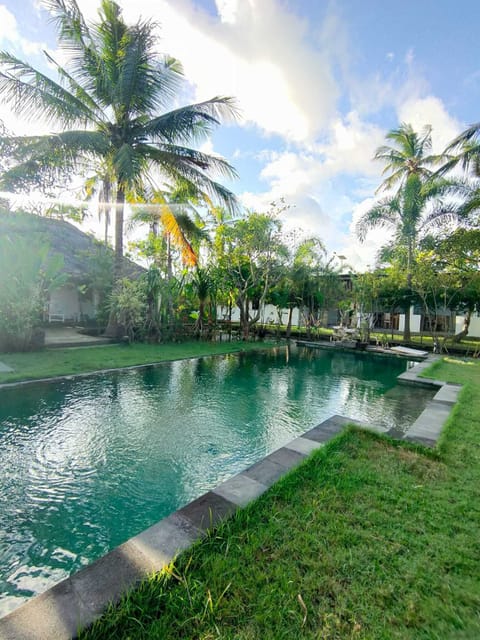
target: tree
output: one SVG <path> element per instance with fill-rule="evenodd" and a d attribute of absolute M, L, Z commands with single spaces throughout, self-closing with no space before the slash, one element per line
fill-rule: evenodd
<path fill-rule="evenodd" d="M 464 313 L 464 320 L 462 329 L 453 337 L 453 342 L 459 342 L 468 335 L 471 318 L 474 311 L 480 307 L 480 230 L 459 228 L 453 233 L 446 237 L 441 238 L 427 237 L 423 243 L 421 258 L 421 264 L 416 270 L 414 283 L 417 290 L 422 291 L 426 309 L 430 307 L 435 311 L 439 306 Z"/>
<path fill-rule="evenodd" d="M 452 195 L 460 197 L 460 201 L 457 205 L 456 212 L 460 221 L 467 226 L 478 226 L 480 219 L 479 213 L 480 209 L 480 122 L 470 126 L 450 143 L 443 153 L 445 161 L 437 173 L 442 176 L 456 167 L 461 166 L 466 174 L 465 179 L 459 180 L 452 191 Z"/>
<path fill-rule="evenodd" d="M 207 267 L 197 267 L 193 273 L 190 285 L 198 302 L 198 313 L 195 324 L 195 333 L 197 337 L 203 337 L 205 332 L 205 327 L 213 324 L 216 318 L 216 282 L 211 270 Z"/>
<path fill-rule="evenodd" d="M 47 171 L 82 170 L 94 160 L 103 161 L 112 173 L 116 198 L 115 231 L 115 282 L 121 279 L 123 247 L 124 209 L 127 194 L 142 193 L 146 182 L 151 181 L 156 172 L 175 180 L 180 177 L 195 188 L 200 188 L 229 208 L 236 207 L 235 196 L 212 177 L 214 173 L 229 177 L 235 176 L 235 170 L 224 159 L 201 152 L 185 145 L 203 138 L 226 116 L 236 116 L 232 98 L 220 97 L 168 111 L 164 111 L 177 95 L 183 72 L 178 60 L 158 55 L 154 22 L 139 20 L 135 25 L 126 25 L 120 7 L 112 0 L 102 0 L 98 23 L 88 26 L 75 0 L 45 0 L 57 28 L 60 46 L 67 53 L 67 64 L 64 68 L 47 53 L 47 59 L 56 71 L 59 79 L 55 81 L 9 53 L 0 53 L 0 91 L 4 101 L 12 105 L 18 114 L 28 118 L 42 118 L 61 126 L 61 132 L 53 135 L 17 137 L 11 141 L 19 150 L 20 161 L 4 174 L 2 180 L 5 185 L 13 178 L 27 180 Z"/>
<path fill-rule="evenodd" d="M 0 234 L 0 351 L 23 351 L 33 347 L 35 329 L 41 323 L 50 292 L 64 284 L 67 276 L 62 272 L 63 258 L 60 254 L 52 254 L 41 233 L 32 234 L 28 237 L 23 237 L 9 233 L 7 223 L 4 233 Z M 9 214 L 1 212 L 7 222 Z"/>
<path fill-rule="evenodd" d="M 158 249 L 163 249 L 156 257 L 157 267 L 161 253 L 165 256 L 165 268 L 167 280 L 173 276 L 172 249 L 177 249 L 184 267 L 195 267 L 198 263 L 198 247 L 201 241 L 209 240 L 209 236 L 203 228 L 204 225 L 195 209 L 191 205 L 185 192 L 180 188 L 168 190 L 156 190 L 136 199 L 134 213 L 131 219 L 131 225 L 148 224 L 153 239 L 163 236 L 164 241 Z M 194 220 L 190 215 L 191 211 L 194 215 Z M 154 246 L 159 244 L 154 242 Z"/>
<path fill-rule="evenodd" d="M 274 273 L 278 273 L 276 266 L 287 254 L 287 250 L 280 240 L 280 223 L 273 214 L 263 214 L 252 212 L 245 218 L 235 221 L 229 225 L 220 225 L 217 229 L 217 235 L 215 245 L 217 247 L 219 268 L 222 274 L 223 288 L 232 291 L 240 313 L 240 322 L 243 338 L 248 340 L 251 327 L 258 321 L 268 292 L 273 284 L 272 279 Z M 252 314 L 251 305 L 255 308 Z"/>
<path fill-rule="evenodd" d="M 405 267 L 407 289 L 412 290 L 412 274 L 418 237 L 421 230 L 453 215 L 452 210 L 441 207 L 428 211 L 428 205 L 441 196 L 452 183 L 442 178 L 432 179 L 433 173 L 431 168 L 438 158 L 427 153 L 431 148 L 431 127 L 426 127 L 420 135 L 408 124 L 403 124 L 397 129 L 391 130 L 386 137 L 393 142 L 393 146 L 382 146 L 377 149 L 374 159 L 385 161 L 384 173 L 390 173 L 377 190 L 391 190 L 398 185 L 396 192 L 382 199 L 363 215 L 357 224 L 356 230 L 360 240 L 364 240 L 369 229 L 377 227 L 388 227 L 394 230 L 396 243 L 406 248 L 406 261 Z M 410 340 L 410 308 L 411 300 L 407 299 L 405 309 L 404 340 Z"/>

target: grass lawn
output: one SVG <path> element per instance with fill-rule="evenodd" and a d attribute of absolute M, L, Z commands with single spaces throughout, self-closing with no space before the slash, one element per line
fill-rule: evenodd
<path fill-rule="evenodd" d="M 327 639 L 480 639 L 480 363 L 448 360 L 436 364 L 429 374 L 436 377 L 466 384 L 435 452 L 351 428 L 320 450 L 253 504 L 238 513 L 191 550 L 180 556 L 170 570 L 156 575 L 126 597 L 119 607 L 113 608 L 81 637 L 85 639 L 169 639 L 290 640 L 296 638 Z"/>
<path fill-rule="evenodd" d="M 0 361 L 14 369 L 12 373 L 0 373 L 0 383 L 14 382 L 22 380 L 35 379 L 90 372 L 103 369 L 115 368 L 210 355 L 236 352 L 254 349 L 263 349 L 274 346 L 273 342 L 257 342 L 253 343 L 233 342 L 212 343 L 194 341 L 186 343 L 114 345 L 44 350 L 39 352 L 0 354 Z"/>

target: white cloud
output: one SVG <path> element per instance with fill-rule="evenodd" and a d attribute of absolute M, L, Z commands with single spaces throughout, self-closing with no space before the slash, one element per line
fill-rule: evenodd
<path fill-rule="evenodd" d="M 0 40 L 1 48 L 8 50 L 13 47 L 23 55 L 29 56 L 34 55 L 38 55 L 46 47 L 45 43 L 33 41 L 22 36 L 19 31 L 17 21 L 15 15 L 4 5 L 0 3 Z"/>
<path fill-rule="evenodd" d="M 357 204 L 353 209 L 352 218 L 349 228 L 349 233 L 342 238 L 344 244 L 340 248 L 340 253 L 346 256 L 348 264 L 358 271 L 363 271 L 369 268 L 373 268 L 376 263 L 378 251 L 388 241 L 388 235 L 384 229 L 374 229 L 369 232 L 362 243 L 358 238 L 356 232 L 356 226 L 361 217 L 375 204 L 375 199 L 373 197 L 365 199 Z"/>
<path fill-rule="evenodd" d="M 357 174 L 368 176 L 378 175 L 379 171 L 377 165 L 372 161 L 376 148 L 384 141 L 384 132 L 382 128 L 362 120 L 357 112 L 352 111 L 343 118 L 339 118 L 334 122 L 330 139 L 327 145 L 318 147 L 319 152 L 324 154 L 326 158 L 322 172 L 324 176 L 336 175 L 340 173 Z"/>
<path fill-rule="evenodd" d="M 462 129 L 462 124 L 448 113 L 442 101 L 436 97 L 431 95 L 423 98 L 416 98 L 408 99 L 399 106 L 398 113 L 399 121 L 411 124 L 416 131 L 420 131 L 425 125 L 432 125 L 432 149 L 434 153 L 441 153 L 446 146 L 450 142 L 459 134 Z"/>
<path fill-rule="evenodd" d="M 239 0 L 215 0 L 215 2 L 219 16 L 224 23 L 235 23 L 237 15 L 239 8 Z"/>
<path fill-rule="evenodd" d="M 330 128 L 327 141 L 323 144 L 310 145 L 308 150 L 290 150 L 282 152 L 264 151 L 261 155 L 266 161 L 260 175 L 269 187 L 261 194 L 243 193 L 241 199 L 245 206 L 259 210 L 266 210 L 270 203 L 284 197 L 286 202 L 294 206 L 284 216 L 285 229 L 300 228 L 309 234 L 316 234 L 324 240 L 330 252 L 334 250 L 349 257 L 351 263 L 357 266 L 372 262 L 371 256 L 378 248 L 374 239 L 361 246 L 354 236 L 349 234 L 348 223 L 360 200 L 365 199 L 365 193 L 372 194 L 380 179 L 381 167 L 372 161 L 375 150 L 384 140 L 384 131 L 376 126 L 362 121 L 356 112 L 352 112 L 344 118 L 337 118 Z M 349 252 L 346 248 L 347 244 L 356 247 Z"/>
<path fill-rule="evenodd" d="M 267 134 L 277 134 L 290 141 L 300 142 L 314 139 L 315 135 L 324 128 L 335 114 L 338 87 L 332 75 L 327 54 L 307 41 L 308 24 L 275 0 L 217 0 L 218 16 L 212 16 L 196 7 L 190 0 L 167 1 L 161 0 L 153 6 L 149 0 L 139 0 L 134 3 L 123 2 L 125 18 L 135 20 L 139 14 L 156 18 L 161 22 L 161 48 L 179 59 L 183 64 L 186 76 L 195 87 L 195 99 L 204 99 L 217 95 L 230 95 L 237 98 L 245 123 L 256 125 Z M 90 4 L 91 0 L 83 0 L 80 5 Z"/>

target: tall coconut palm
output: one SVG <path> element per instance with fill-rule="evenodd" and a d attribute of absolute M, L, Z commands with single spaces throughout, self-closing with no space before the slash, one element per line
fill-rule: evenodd
<path fill-rule="evenodd" d="M 391 191 L 396 187 L 395 194 L 382 199 L 363 215 L 357 224 L 357 234 L 362 242 L 371 228 L 390 228 L 394 230 L 396 241 L 407 248 L 406 278 L 408 290 L 412 285 L 412 271 L 415 249 L 419 233 L 424 226 L 438 222 L 441 217 L 451 216 L 451 212 L 439 208 L 428 215 L 428 204 L 441 195 L 447 186 L 447 180 L 432 180 L 434 163 L 438 161 L 438 157 L 427 154 L 431 149 L 431 127 L 427 127 L 419 134 L 415 132 L 410 124 L 402 123 L 398 129 L 391 130 L 386 137 L 393 142 L 393 146 L 380 146 L 373 157 L 386 163 L 382 174 L 391 173 L 380 186 L 378 191 Z M 410 340 L 410 308 L 406 307 L 405 314 L 404 339 Z"/>
<path fill-rule="evenodd" d="M 61 129 L 57 134 L 14 138 L 23 159 L 11 170 L 26 177 L 53 165 L 60 168 L 71 167 L 72 171 L 82 169 L 94 159 L 103 161 L 112 170 L 116 196 L 115 242 L 115 278 L 120 279 L 123 252 L 124 208 L 127 193 L 142 192 L 146 183 L 154 181 L 156 173 L 174 180 L 180 178 L 207 193 L 229 209 L 236 206 L 234 195 L 214 179 L 214 173 L 232 178 L 236 172 L 224 159 L 201 152 L 186 145 L 203 137 L 226 116 L 236 116 L 232 98 L 220 97 L 168 111 L 168 106 L 176 96 L 183 71 L 178 61 L 158 54 L 154 22 L 139 20 L 135 25 L 126 25 L 120 7 L 112 0 L 102 0 L 97 23 L 88 26 L 75 0 L 44 0 L 57 28 L 59 43 L 68 61 L 64 67 L 46 53 L 49 62 L 57 72 L 58 80 L 54 80 L 9 53 L 0 52 L 0 94 L 22 117 L 45 119 Z"/>

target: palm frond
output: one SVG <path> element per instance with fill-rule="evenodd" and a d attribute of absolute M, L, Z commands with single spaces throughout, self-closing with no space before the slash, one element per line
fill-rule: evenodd
<path fill-rule="evenodd" d="M 52 175 L 64 176 L 69 172 L 73 173 L 84 166 L 92 158 L 103 156 L 108 148 L 108 142 L 102 134 L 92 131 L 79 130 L 63 132 L 57 135 L 14 137 L 15 154 L 20 159 L 17 164 L 3 173 L 1 177 L 1 183 L 5 189 L 17 190 L 26 188 L 28 184 L 33 183 L 42 175 Z"/>
<path fill-rule="evenodd" d="M 191 184 L 193 189 L 200 190 L 234 213 L 238 210 L 238 201 L 231 191 L 211 178 L 209 174 L 220 173 L 229 177 L 235 177 L 236 173 L 229 163 L 222 159 L 187 148 L 170 145 L 162 145 L 158 147 L 147 145 L 137 145 L 137 151 L 154 164 L 159 167 L 161 171 L 175 182 L 179 180 L 184 180 Z"/>
<path fill-rule="evenodd" d="M 59 84 L 36 70 L 28 64 L 6 52 L 0 52 L 0 66 L 3 70 L 0 74 L 0 92 L 3 96 L 4 101 L 12 105 L 16 112 L 28 119 L 37 118 L 43 118 L 50 122 L 60 122 L 66 127 L 81 124 L 86 124 L 96 121 L 89 106 L 85 104 L 79 99 Z"/>
<path fill-rule="evenodd" d="M 58 35 L 59 47 L 66 52 L 72 74 L 88 93 L 92 94 L 94 90 L 94 79 L 101 70 L 101 56 L 91 32 L 75 0 L 43 0 L 45 6 L 50 14 L 50 20 L 55 25 Z"/>
<path fill-rule="evenodd" d="M 43 4 L 51 16 L 51 22 L 55 24 L 59 35 L 59 40 L 64 43 L 67 42 L 76 42 L 88 40 L 91 41 L 91 38 L 88 27 L 78 6 L 76 0 L 43 0 Z"/>
<path fill-rule="evenodd" d="M 106 119 L 106 115 L 102 111 L 100 107 L 93 98 L 66 69 L 56 62 L 56 60 L 46 51 L 45 55 L 50 62 L 55 68 L 60 78 L 68 84 L 70 93 L 76 97 L 85 107 L 90 109 L 91 121 L 98 124 Z"/>
<path fill-rule="evenodd" d="M 186 266 L 196 266 L 198 259 L 190 243 L 187 239 L 183 229 L 179 223 L 178 216 L 175 216 L 168 205 L 160 205 L 161 207 L 160 217 L 164 230 L 164 232 L 170 236 L 173 243 L 179 250 L 183 261 Z"/>
<path fill-rule="evenodd" d="M 154 114 L 170 105 L 183 81 L 183 71 L 180 63 L 172 57 L 163 57 L 158 54 L 155 49 L 156 42 L 153 36 L 153 26 L 151 22 L 137 24 L 129 30 L 129 37 L 122 53 L 122 59 L 118 61 L 119 71 L 119 80 L 115 97 L 116 104 L 124 105 L 125 111 L 132 118 L 139 114 Z"/>
<path fill-rule="evenodd" d="M 433 176 L 432 179 L 428 180 L 421 185 L 421 197 L 426 201 L 432 200 L 432 199 L 444 196 L 450 196 L 457 195 L 463 191 L 467 185 L 464 181 L 454 180 L 455 179 L 439 178 L 433 179 Z"/>
<path fill-rule="evenodd" d="M 227 97 L 216 97 L 210 100 L 176 109 L 151 120 L 147 123 L 141 123 L 142 128 L 152 141 L 165 142 L 173 144 L 197 141 L 207 136 L 221 122 L 229 119 L 233 120 L 238 117 L 238 112 L 234 99 Z"/>
<path fill-rule="evenodd" d="M 360 241 L 364 241 L 368 232 L 374 228 L 395 228 L 401 223 L 401 214 L 400 216 L 401 206 L 397 197 L 383 199 L 362 215 L 356 225 L 356 234 Z"/>
<path fill-rule="evenodd" d="M 441 201 L 436 204 L 434 209 L 426 216 L 423 219 L 418 229 L 422 231 L 440 227 L 444 223 L 454 223 L 458 221 L 459 217 L 459 209 L 452 204 L 446 204 Z"/>
<path fill-rule="evenodd" d="M 376 194 L 382 191 L 388 191 L 392 189 L 397 183 L 401 182 L 404 178 L 404 172 L 403 168 L 400 168 L 395 171 L 381 183 L 375 192 Z"/>
<path fill-rule="evenodd" d="M 446 151 L 447 153 L 452 152 L 459 151 L 466 143 L 470 143 L 477 140 L 480 136 L 480 122 L 471 125 L 464 131 L 460 134 L 447 146 Z"/>

